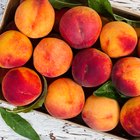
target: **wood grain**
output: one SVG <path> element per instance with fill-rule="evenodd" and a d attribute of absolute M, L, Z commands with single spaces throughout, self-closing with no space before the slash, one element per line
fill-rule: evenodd
<path fill-rule="evenodd" d="M 54 118 L 46 114 L 36 111 L 31 111 L 33 112 L 25 113 L 19 113 L 20 115 L 28 121 L 40 136 L 41 140 L 123 140 L 125 139 L 121 138 L 108 134 L 100 132 L 95 131 L 91 129 L 74 123 L 67 121 Z M 0 116 L 0 140 L 27 140 L 27 139 L 15 133 L 12 129 L 8 127 L 2 119 Z M 3 107 L 12 109 L 14 106 L 7 104 L 6 102 L 0 101 L 0 107 Z"/>

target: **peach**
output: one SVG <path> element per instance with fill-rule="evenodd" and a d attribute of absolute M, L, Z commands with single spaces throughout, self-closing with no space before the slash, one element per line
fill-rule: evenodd
<path fill-rule="evenodd" d="M 62 17 L 60 21 L 60 24 L 59 29 L 62 36 L 69 44 L 72 47 L 78 49 L 88 48 L 92 46 L 95 43 L 99 36 L 102 26 L 101 18 L 100 17 L 96 11 L 88 7 L 84 6 L 77 6 L 73 8 L 72 8 L 65 13 Z"/>
<path fill-rule="evenodd" d="M 24 65 L 30 58 L 32 54 L 33 48 L 31 43 L 29 39 L 23 34 L 18 31 L 10 30 L 5 32 L 0 35 L 0 67 L 5 68 L 12 68 Z"/>
<path fill-rule="evenodd" d="M 134 97 L 130 99 L 125 103 L 121 109 L 120 116 L 120 121 L 123 128 L 125 129 L 127 133 L 133 136 L 137 136 L 137 137 L 139 136 L 140 138 L 140 96 L 136 97 Z"/>
<path fill-rule="evenodd" d="M 126 58 L 122 58 L 115 63 L 112 70 L 112 82 L 116 88 L 118 90 L 123 94 L 126 96 L 128 96 L 132 97 L 140 95 L 140 77 L 139 79 L 140 75 L 140 59 L 136 57 L 124 57 Z"/>
<path fill-rule="evenodd" d="M 75 81 L 81 85 L 85 87 L 95 87 L 100 85 L 107 81 L 110 77 L 111 72 L 112 68 L 112 63 L 110 58 L 104 53 L 99 50 L 98 50 L 94 48 L 87 48 L 87 49 L 79 51 L 75 56 L 72 63 L 72 74 Z"/>
<path fill-rule="evenodd" d="M 103 26 L 100 36 L 100 41 L 102 50 L 112 58 L 117 58 L 131 54 L 134 50 L 136 46 L 137 42 L 137 35 L 135 29 L 130 25 L 124 22 L 120 21 L 112 21 Z"/>
<path fill-rule="evenodd" d="M 41 93 L 42 89 L 42 85 L 41 80 L 37 73 L 31 69 L 24 67 L 17 67 L 19 68 L 14 68 L 8 71 L 4 77 L 2 83 L 2 91 L 3 95 L 8 102 L 16 106 L 23 106 L 31 103 L 37 99 Z"/>
<path fill-rule="evenodd" d="M 87 125 L 93 129 L 100 131 L 109 131 L 115 128 L 117 125 L 119 121 L 119 117 L 120 109 L 119 105 L 117 101 L 113 99 L 105 97 L 100 97 L 92 95 L 88 97 L 85 103 L 82 113 L 82 118 Z"/>
<path fill-rule="evenodd" d="M 48 0 L 25 0 L 20 4 L 16 10 L 15 17 L 15 23 L 17 27 L 20 31 L 26 35 L 31 38 L 40 38 L 45 36 L 49 34 L 53 27 L 54 23 L 55 15 L 54 10 L 52 6 Z"/>
<path fill-rule="evenodd" d="M 63 74 L 70 68 L 73 56 L 73 55 L 72 51 L 70 47 L 67 43 L 60 39 L 49 37 L 51 38 L 43 38 L 35 48 L 33 54 L 33 62 L 34 66 L 38 72 L 47 77 L 55 77 L 59 76 Z"/>
<path fill-rule="evenodd" d="M 51 115 L 57 118 L 63 119 L 67 119 L 75 117 L 82 111 L 85 101 L 84 91 L 83 90 L 81 86 L 76 83 L 72 80 L 68 78 L 60 78 L 52 82 L 48 87 L 48 94 L 47 92 L 45 103 L 44 103 L 47 110 Z"/>

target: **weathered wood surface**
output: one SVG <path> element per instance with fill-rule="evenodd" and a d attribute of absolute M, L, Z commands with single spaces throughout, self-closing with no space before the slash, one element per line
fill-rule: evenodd
<path fill-rule="evenodd" d="M 72 123 L 67 121 L 63 121 L 58 119 L 56 119 L 50 116 L 36 111 L 33 111 L 29 113 L 20 113 L 21 116 L 29 121 L 35 130 L 37 131 L 41 138 L 41 140 L 120 140 L 122 139 L 105 133 L 97 132 L 86 127 L 81 126 L 77 124 Z M 131 13 L 135 13 L 136 15 L 140 15 L 140 0 L 110 0 L 111 3 L 113 7 L 124 10 Z M 0 116 L 0 140 L 25 140 L 27 139 L 17 134 L 7 126 Z M 0 23 L 1 23 L 4 10 L 7 4 L 8 0 L 0 0 Z M 11 107 L 13 106 L 9 105 L 2 101 L 0 101 L 0 106 L 5 107 Z"/>
<path fill-rule="evenodd" d="M 8 0 L 0 0 L 0 22 L 1 24 L 3 14 L 4 12 L 4 10 L 7 4 Z"/>
<path fill-rule="evenodd" d="M 46 114 L 35 111 L 31 111 L 33 112 L 25 113 L 20 113 L 21 116 L 26 119 L 30 123 L 40 136 L 41 140 L 120 140 L 122 139 L 112 135 L 110 135 L 105 133 L 97 132 L 88 128 L 71 122 L 58 119 L 56 119 Z M 27 140 L 27 139 L 17 134 L 10 128 L 6 125 L 5 124 L 5 123 L 0 116 L 0 140 Z M 12 109 L 14 107 L 2 101 L 0 101 L 0 107 L 4 107 Z"/>
<path fill-rule="evenodd" d="M 138 16 L 140 16 L 140 0 L 110 0 L 111 4 L 114 8 L 120 9 L 127 12 L 134 14 Z"/>

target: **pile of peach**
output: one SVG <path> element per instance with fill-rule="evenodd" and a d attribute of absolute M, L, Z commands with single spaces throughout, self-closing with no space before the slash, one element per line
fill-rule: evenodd
<path fill-rule="evenodd" d="M 17 7 L 13 21 L 5 27 L 0 36 L 0 74 L 3 96 L 8 102 L 16 106 L 23 106 L 28 105 L 35 101 L 41 94 L 42 90 L 42 86 L 41 75 L 45 76 L 48 82 L 48 88 L 44 105 L 49 114 L 57 118 L 68 119 L 78 116 L 80 114 L 84 122 L 90 127 L 96 130 L 103 131 L 109 131 L 115 128 L 118 125 L 119 121 L 126 132 L 133 136 L 140 136 L 140 55 L 140 43 L 138 43 L 138 36 L 134 28 L 125 22 L 117 21 L 109 21 L 104 24 L 98 13 L 94 10 L 85 6 L 79 6 L 69 9 L 65 9 L 57 10 L 52 7 L 48 0 L 25 0 Z M 122 107 L 120 106 L 118 101 L 107 97 L 98 97 L 93 94 L 96 89 L 109 80 L 111 80 L 116 89 L 123 95 L 130 97 L 130 99 L 126 101 Z M 88 93 L 88 97 L 84 96 L 87 94 L 85 89 L 91 88 L 92 92 Z"/>

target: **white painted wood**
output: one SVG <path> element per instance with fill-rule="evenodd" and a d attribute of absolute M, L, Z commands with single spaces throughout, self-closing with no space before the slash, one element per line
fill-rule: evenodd
<path fill-rule="evenodd" d="M 140 0 L 109 0 L 111 3 L 112 7 L 119 9 L 128 13 L 130 13 L 137 16 L 140 16 Z"/>
<path fill-rule="evenodd" d="M 52 117 L 46 114 L 36 111 L 31 111 L 33 112 L 25 113 L 20 113 L 20 115 L 28 121 L 33 127 L 40 136 L 41 140 L 125 140 L 122 138 L 120 138 L 109 134 L 98 132 L 88 128 L 71 122 L 58 119 Z M 1 117 L 0 118 L 0 139 L 5 140 L 27 140 L 27 139 L 17 134 L 11 129 L 7 126 Z M 15 106 L 12 106 L 6 103 L 7 102 L 0 101 L 0 107 L 3 107 L 12 109 Z"/>
<path fill-rule="evenodd" d="M 8 0 L 0 0 L 0 23 L 1 23 L 4 12 L 4 10 L 7 5 Z"/>
<path fill-rule="evenodd" d="M 40 136 L 41 140 L 122 140 L 122 138 L 119 138 L 115 136 L 104 133 L 98 132 L 83 126 L 70 122 L 62 120 L 57 119 L 50 116 L 46 114 L 38 112 L 39 111 L 31 111 L 33 112 L 25 113 L 20 113 L 20 115 L 28 121 L 30 122 L 33 127 L 38 133 Z M 112 6 L 118 9 L 119 9 L 132 13 L 136 15 L 140 15 L 140 0 L 110 0 Z M 27 139 L 17 134 L 7 126 L 1 117 L 0 118 L 0 140 L 27 140 Z M 4 9 L 6 8 L 8 1 L 9 0 L 0 0 L 0 24 L 1 24 L 4 13 Z M 0 101 L 0 107 L 5 107 L 12 108 L 14 107 L 2 101 Z"/>

